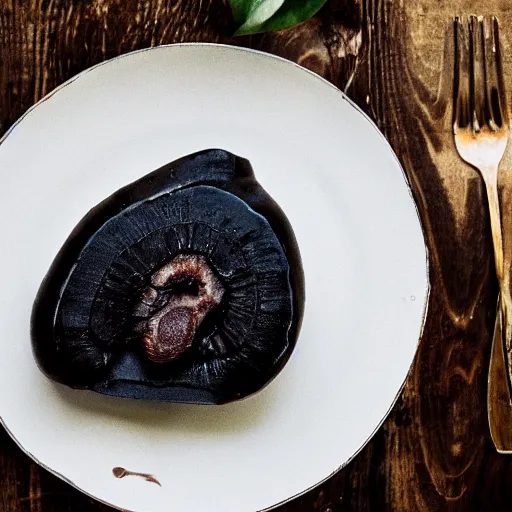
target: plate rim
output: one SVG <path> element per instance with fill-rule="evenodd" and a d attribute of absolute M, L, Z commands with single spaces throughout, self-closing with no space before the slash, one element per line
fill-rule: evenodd
<path fill-rule="evenodd" d="M 259 50 L 222 43 L 198 42 L 185 42 L 159 45 L 154 47 L 143 48 L 124 53 L 98 63 L 85 69 L 67 80 L 55 88 L 30 107 L 14 122 L 0 139 L 0 146 L 25 118 L 29 116 L 36 108 L 53 97 L 58 92 L 84 76 L 102 66 L 110 64 L 118 60 L 146 52 L 191 47 L 221 48 L 225 50 L 254 54 L 279 61 L 291 65 L 308 74 L 313 78 L 327 85 L 341 95 L 342 100 L 344 100 L 364 118 L 387 146 L 400 170 L 415 211 L 418 224 L 421 229 L 425 254 L 425 292 L 420 330 L 415 348 L 416 355 L 424 332 L 429 307 L 431 291 L 431 266 L 429 250 L 426 240 L 426 233 L 408 176 L 391 145 L 372 119 L 342 90 L 322 76 L 295 62 L 280 56 Z M 354 453 L 343 463 L 323 479 L 300 492 L 264 509 L 254 512 L 269 512 L 306 494 L 326 482 L 353 461 L 367 445 L 384 423 L 397 402 L 404 389 L 407 380 L 411 374 L 413 360 L 403 381 L 385 414 L 371 433 Z M 116 505 L 97 497 L 83 489 L 69 478 L 48 466 L 41 461 L 21 444 L 7 425 L 0 412 L 0 424 L 23 453 L 39 466 L 88 497 L 93 499 L 102 504 L 123 512 L 140 512 L 134 509 L 120 508 Z"/>

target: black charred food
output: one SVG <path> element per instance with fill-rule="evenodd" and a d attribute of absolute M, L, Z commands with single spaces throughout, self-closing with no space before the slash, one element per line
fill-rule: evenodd
<path fill-rule="evenodd" d="M 223 150 L 206 150 L 172 162 L 114 193 L 90 211 L 75 228 L 56 257 L 39 290 L 32 312 L 32 343 L 38 365 L 50 378 L 69 386 L 116 396 L 181 402 L 218 404 L 240 399 L 260 390 L 282 369 L 295 346 L 303 312 L 304 280 L 298 247 L 290 224 L 280 208 L 258 183 L 248 161 Z"/>

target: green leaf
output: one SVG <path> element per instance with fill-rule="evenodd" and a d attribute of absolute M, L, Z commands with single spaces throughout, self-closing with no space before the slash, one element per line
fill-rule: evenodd
<path fill-rule="evenodd" d="M 229 1 L 235 22 L 240 25 L 244 23 L 248 16 L 254 2 L 251 0 L 229 0 Z"/>
<path fill-rule="evenodd" d="M 234 18 L 237 23 L 249 31 L 253 28 L 261 25 L 275 14 L 285 1 L 283 0 L 230 0 L 230 3 Z"/>
<path fill-rule="evenodd" d="M 247 27 L 245 22 L 237 31 L 235 35 L 245 35 L 253 33 L 282 30 L 288 28 L 308 19 L 318 12 L 327 0 L 284 0 L 279 9 L 269 18 L 257 26 L 253 23 Z"/>

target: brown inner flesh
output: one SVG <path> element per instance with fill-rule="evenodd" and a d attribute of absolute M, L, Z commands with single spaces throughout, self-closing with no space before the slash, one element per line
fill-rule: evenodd
<path fill-rule="evenodd" d="M 151 284 L 153 288 L 157 289 L 171 288 L 170 299 L 166 305 L 149 318 L 143 330 L 143 345 L 146 356 L 151 361 L 157 363 L 164 363 L 174 360 L 192 346 L 197 329 L 205 317 L 212 309 L 220 304 L 224 293 L 224 289 L 220 281 L 210 268 L 204 257 L 197 255 L 179 255 L 156 271 L 151 278 Z M 197 286 L 188 290 L 183 290 L 173 293 L 172 286 L 188 280 L 195 282 Z M 145 290 L 140 298 L 146 303 L 148 298 L 157 296 Z"/>

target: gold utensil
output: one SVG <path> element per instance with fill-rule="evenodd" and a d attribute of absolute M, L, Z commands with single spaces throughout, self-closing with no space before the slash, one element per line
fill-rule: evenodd
<path fill-rule="evenodd" d="M 502 330 L 502 318 L 501 309 L 498 303 L 498 309 L 496 317 L 488 379 L 488 417 L 492 439 L 496 448 L 499 453 L 512 453 L 512 407 L 510 395 L 509 378 L 505 356 L 504 343 L 505 339 Z"/>
<path fill-rule="evenodd" d="M 512 430 L 512 406 L 509 380 L 510 354 L 512 335 L 512 302 L 509 283 L 504 274 L 502 230 L 497 182 L 498 168 L 508 143 L 509 126 L 501 62 L 498 20 L 494 17 L 470 16 L 467 21 L 460 18 L 454 19 L 455 63 L 454 86 L 454 135 L 456 148 L 462 159 L 479 170 L 485 184 L 489 208 L 496 271 L 501 290 L 489 373 L 488 410 L 491 435 L 498 452 L 512 452 L 512 435 L 504 431 Z M 502 395 L 505 388 L 507 392 L 505 402 Z"/>

